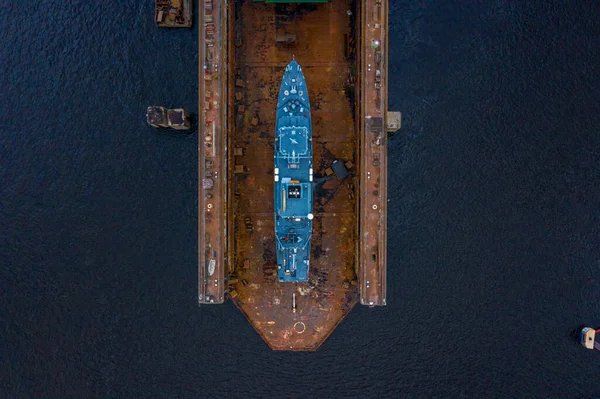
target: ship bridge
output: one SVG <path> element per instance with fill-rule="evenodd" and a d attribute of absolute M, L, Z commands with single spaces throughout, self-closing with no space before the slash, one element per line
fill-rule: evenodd
<path fill-rule="evenodd" d="M 295 118 L 285 117 L 281 124 L 289 123 L 291 126 L 285 126 L 280 128 L 278 134 L 278 147 L 277 149 L 283 159 L 287 160 L 289 168 L 296 168 L 299 163 L 301 158 L 312 158 L 308 135 L 308 127 L 304 126 L 296 126 L 301 124 L 303 124 L 291 119 L 299 119 Z"/>

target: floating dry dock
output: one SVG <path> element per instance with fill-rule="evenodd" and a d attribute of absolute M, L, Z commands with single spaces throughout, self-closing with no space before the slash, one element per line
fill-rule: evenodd
<path fill-rule="evenodd" d="M 269 4 L 246 0 L 231 2 L 207 0 L 199 11 L 199 78 L 199 181 L 199 304 L 222 303 L 228 295 L 272 349 L 315 350 L 357 302 L 371 306 L 386 305 L 387 131 L 399 128 L 399 113 L 387 112 L 387 1 L 367 0 L 361 2 L 338 0 L 316 3 Z M 314 189 L 312 247 L 309 280 L 302 283 L 280 283 L 277 277 L 274 225 L 273 165 L 277 96 L 286 65 L 294 57 L 302 66 L 311 100 L 314 181 L 322 177 Z M 333 174 L 343 164 L 350 173 Z"/>

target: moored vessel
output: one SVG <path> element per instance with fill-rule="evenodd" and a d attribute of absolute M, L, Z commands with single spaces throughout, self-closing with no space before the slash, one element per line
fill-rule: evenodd
<path fill-rule="evenodd" d="M 312 160 L 312 130 L 309 98 L 302 67 L 293 59 L 286 67 L 280 90 L 277 104 L 274 167 L 275 189 L 274 187 L 276 254 L 279 282 L 303 282 L 308 280 L 313 217 L 312 210 L 313 195 L 312 184 L 313 177 Z"/>
<path fill-rule="evenodd" d="M 596 330 L 590 327 L 583 327 L 579 334 L 579 342 L 585 347 L 592 350 L 595 349 L 600 351 L 600 343 L 595 339 L 600 338 L 600 328 Z"/>
<path fill-rule="evenodd" d="M 163 127 L 167 127 L 179 130 L 188 130 L 191 126 L 190 114 L 184 109 L 180 108 L 172 109 L 168 109 L 162 106 L 150 106 L 147 108 L 146 115 L 147 123 L 152 126 L 158 128 Z"/>
<path fill-rule="evenodd" d="M 155 0 L 155 7 L 154 20 L 157 27 L 162 28 L 172 28 L 183 27 L 190 28 L 192 25 L 192 0 Z"/>

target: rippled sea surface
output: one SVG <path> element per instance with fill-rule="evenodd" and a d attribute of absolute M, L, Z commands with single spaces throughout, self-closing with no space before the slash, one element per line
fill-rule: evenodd
<path fill-rule="evenodd" d="M 401 397 L 600 397 L 600 355 L 577 345 L 570 334 L 579 324 L 600 325 L 600 8 L 596 1 L 390 1 L 389 109 L 403 111 L 403 128 L 389 143 L 388 307 L 373 309 L 357 306 L 316 353 L 272 353 L 232 303 L 199 309 L 196 303 L 197 255 L 197 137 L 157 131 L 144 124 L 145 106 L 155 103 L 197 111 L 197 30 L 158 30 L 152 23 L 153 2 L 9 1 L 0 3 L 0 326 L 0 396 L 9 398 L 212 397 L 392 398 Z"/>

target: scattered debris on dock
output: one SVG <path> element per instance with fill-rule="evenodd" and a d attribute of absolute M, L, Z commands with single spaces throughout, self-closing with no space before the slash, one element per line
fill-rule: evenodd
<path fill-rule="evenodd" d="M 349 175 L 349 173 L 344 163 L 338 160 L 334 160 L 331 166 L 331 168 L 338 179 L 342 179 Z"/>
<path fill-rule="evenodd" d="M 275 36 L 275 40 L 276 44 L 286 46 L 296 46 L 296 35 L 294 34 L 286 33 L 284 34 L 276 34 Z"/>

